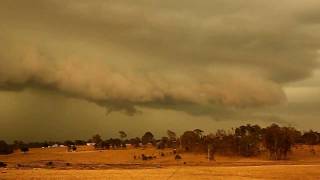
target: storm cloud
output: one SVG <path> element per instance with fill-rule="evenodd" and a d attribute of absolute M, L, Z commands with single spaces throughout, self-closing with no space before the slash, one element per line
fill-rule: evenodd
<path fill-rule="evenodd" d="M 193 115 L 217 113 L 225 115 L 238 109 L 249 109 L 279 105 L 286 102 L 286 95 L 283 88 L 286 84 L 310 77 L 318 65 L 317 61 L 320 42 L 320 2 L 313 0 L 300 1 L 296 0 L 272 1 L 208 0 L 199 1 L 183 0 L 142 0 L 136 1 L 124 0 L 120 1 L 104 0 L 79 1 L 37 0 L 24 1 L 10 0 L 1 0 L 0 5 L 0 86 L 2 90 L 23 90 L 27 88 L 44 89 L 55 91 L 64 95 L 90 101 L 107 108 L 108 112 L 115 111 L 123 111 L 129 114 L 136 114 L 139 107 L 169 109 L 186 112 Z"/>

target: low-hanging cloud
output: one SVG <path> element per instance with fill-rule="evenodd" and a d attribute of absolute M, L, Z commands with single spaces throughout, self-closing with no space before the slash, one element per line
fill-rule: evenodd
<path fill-rule="evenodd" d="M 99 0 L 87 1 L 63 1 L 51 0 L 13 1 L 5 0 L 0 3 L 0 83 L 1 90 L 22 90 L 26 88 L 45 88 L 70 96 L 87 100 L 105 107 L 110 111 L 124 111 L 129 114 L 137 113 L 137 107 L 166 108 L 197 114 L 206 114 L 205 107 L 238 108 L 251 108 L 275 105 L 285 102 L 286 98 L 282 88 L 283 84 L 309 77 L 317 64 L 316 60 L 320 34 L 315 32 L 319 27 L 320 21 L 315 18 L 315 5 L 320 5 L 317 1 L 309 0 L 303 3 L 299 1 L 273 1 L 263 2 L 251 1 L 207 0 L 199 2 L 189 1 L 152 1 L 103 1 Z"/>

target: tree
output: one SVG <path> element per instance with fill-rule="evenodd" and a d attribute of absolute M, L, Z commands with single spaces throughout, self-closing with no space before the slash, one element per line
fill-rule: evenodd
<path fill-rule="evenodd" d="M 4 141 L 0 140 L 0 154 L 6 155 L 9 154 L 13 153 L 13 148 L 10 146 Z"/>
<path fill-rule="evenodd" d="M 167 134 L 169 139 L 168 138 L 167 146 L 172 148 L 173 146 L 175 149 L 177 142 L 177 140 L 176 133 L 170 130 L 167 130 Z"/>
<path fill-rule="evenodd" d="M 186 131 L 181 137 L 181 142 L 183 149 L 184 147 L 186 151 L 191 151 L 195 150 L 196 147 L 200 145 L 201 140 L 198 134 L 193 131 Z"/>
<path fill-rule="evenodd" d="M 165 149 L 163 148 L 168 147 L 169 142 L 169 138 L 167 137 L 162 137 L 161 139 L 157 144 L 157 148 L 160 149 Z"/>
<path fill-rule="evenodd" d="M 192 131 L 194 132 L 201 138 L 202 138 L 202 134 L 204 131 L 200 129 L 196 129 Z"/>
<path fill-rule="evenodd" d="M 135 148 L 140 147 L 140 145 L 141 141 L 139 137 L 135 137 L 137 138 L 133 138 L 129 140 L 129 143 L 135 147 Z"/>
<path fill-rule="evenodd" d="M 167 130 L 167 134 L 169 138 L 170 141 L 175 141 L 176 139 L 176 133 L 170 130 Z"/>
<path fill-rule="evenodd" d="M 142 136 L 141 140 L 143 145 L 145 145 L 149 143 L 154 143 L 154 136 L 151 132 L 147 132 Z"/>
<path fill-rule="evenodd" d="M 294 133 L 292 128 L 284 127 L 280 127 L 276 124 L 272 124 L 272 125 L 264 129 L 264 140 L 265 146 L 268 150 L 270 154 L 270 158 L 273 159 L 278 160 L 285 159 L 287 158 L 287 154 L 291 149 L 294 143 Z"/>
<path fill-rule="evenodd" d="M 76 144 L 74 142 L 70 140 L 66 140 L 64 143 L 65 146 L 69 146 L 74 145 Z"/>
<path fill-rule="evenodd" d="M 93 143 L 98 144 L 103 141 L 101 138 L 102 137 L 98 134 L 95 135 L 91 138 L 93 139 L 91 139 Z"/>
<path fill-rule="evenodd" d="M 29 149 L 26 145 L 24 145 L 20 147 L 20 151 L 24 153 L 26 153 L 30 150 Z"/>
<path fill-rule="evenodd" d="M 215 160 L 215 154 L 218 148 L 219 138 L 217 138 L 217 136 L 211 133 L 210 134 L 204 137 L 204 141 L 207 147 L 208 159 L 209 160 Z"/>
<path fill-rule="evenodd" d="M 27 144 L 26 144 L 22 141 L 15 140 L 14 143 L 14 145 L 13 145 L 15 149 L 20 149 L 21 152 L 25 153 L 29 151 L 29 148 Z"/>
<path fill-rule="evenodd" d="M 302 139 L 304 143 L 310 146 L 311 150 L 311 151 L 314 155 L 316 152 L 314 148 L 314 145 L 316 145 L 320 143 L 320 133 L 310 130 L 311 131 L 306 132 L 302 135 Z"/>
<path fill-rule="evenodd" d="M 83 145 L 86 145 L 86 142 L 83 140 L 75 140 L 75 145 L 79 146 Z"/>
<path fill-rule="evenodd" d="M 233 154 L 238 153 L 237 148 L 238 150 L 236 141 L 235 136 L 234 134 L 227 134 L 226 131 L 220 129 L 219 128 L 215 134 L 211 133 L 208 135 L 203 137 L 203 140 L 201 141 L 204 145 L 203 148 L 206 152 L 208 151 L 212 154 L 208 154 L 209 157 L 213 159 L 212 160 L 214 159 L 214 155 L 217 151 L 218 152 L 222 154 Z"/>
<path fill-rule="evenodd" d="M 107 141 L 113 149 L 120 148 L 122 145 L 122 141 L 118 138 L 114 139 L 112 138 L 108 140 Z"/>
<path fill-rule="evenodd" d="M 216 137 L 222 140 L 226 135 L 227 137 L 227 134 L 225 130 L 219 129 L 216 131 Z"/>
<path fill-rule="evenodd" d="M 121 140 L 123 141 L 124 139 L 125 137 L 126 139 L 127 135 L 124 131 L 119 131 L 119 135 Z"/>
<path fill-rule="evenodd" d="M 24 145 L 24 142 L 23 141 L 15 140 L 13 143 L 14 150 L 15 149 L 20 149 L 20 147 Z"/>
<path fill-rule="evenodd" d="M 235 129 L 235 135 L 238 148 L 237 149 L 239 154 L 245 156 L 251 156 L 256 155 L 259 151 L 259 145 L 261 141 L 262 137 L 262 132 L 261 128 L 257 125 L 252 126 L 249 124 L 245 126 L 241 126 Z"/>
<path fill-rule="evenodd" d="M 319 143 L 320 141 L 320 133 L 315 132 L 311 130 L 307 132 L 305 132 L 302 136 L 302 138 L 305 144 L 311 145 L 315 145 Z"/>

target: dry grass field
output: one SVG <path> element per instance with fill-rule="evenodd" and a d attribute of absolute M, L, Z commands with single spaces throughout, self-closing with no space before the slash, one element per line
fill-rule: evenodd
<path fill-rule="evenodd" d="M 1 174 L 0 179 L 98 179 L 133 180 L 138 180 L 142 179 L 146 180 L 151 179 L 161 180 L 174 179 L 189 180 L 200 179 L 204 180 L 215 179 L 236 179 L 234 180 L 243 179 L 301 179 L 305 180 L 312 179 L 320 179 L 320 165 L 272 165 L 270 166 L 247 166 L 225 167 L 213 167 L 197 166 L 193 167 L 189 166 L 167 167 L 161 168 L 133 169 L 120 169 L 98 170 L 51 170 L 43 169 L 21 170 L 8 170 L 4 173 Z"/>
<path fill-rule="evenodd" d="M 97 151 L 89 147 L 80 147 L 77 152 L 66 152 L 66 148 L 36 149 L 30 149 L 30 152 L 23 154 L 19 152 L 9 155 L 1 155 L 0 160 L 8 164 L 7 168 L 0 169 L 0 179 L 122 179 L 206 179 L 320 179 L 320 147 L 315 147 L 317 154 L 311 154 L 309 146 L 300 146 L 293 149 L 289 160 L 285 161 L 270 161 L 266 156 L 262 156 L 254 158 L 216 156 L 216 161 L 208 162 L 204 154 L 181 153 L 182 160 L 176 161 L 170 149 L 160 151 L 153 148 L 137 149 L 129 148 L 125 150 L 111 150 Z M 147 161 L 143 161 L 140 159 L 133 159 L 134 155 L 141 155 L 142 153 L 148 155 L 156 156 L 157 158 Z M 160 152 L 165 153 L 164 157 L 160 156 Z M 52 161 L 52 165 L 47 163 Z"/>

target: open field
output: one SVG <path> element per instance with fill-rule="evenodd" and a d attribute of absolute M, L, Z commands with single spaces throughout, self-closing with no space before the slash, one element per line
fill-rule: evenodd
<path fill-rule="evenodd" d="M 0 169 L 0 179 L 213 179 L 221 179 L 320 179 L 320 147 L 315 147 L 317 154 L 311 154 L 309 146 L 298 146 L 290 155 L 290 160 L 284 161 L 270 161 L 266 156 L 262 156 L 254 158 L 246 158 L 235 156 L 216 156 L 216 161 L 208 162 L 204 154 L 181 153 L 182 160 L 176 161 L 170 149 L 160 151 L 153 148 L 137 149 L 129 148 L 125 150 L 113 150 L 97 151 L 91 148 L 85 147 L 80 147 L 77 152 L 66 152 L 66 148 L 36 149 L 31 149 L 26 155 L 19 152 L 9 155 L 0 155 L 0 161 L 8 163 L 8 168 L 4 169 Z M 132 158 L 134 155 L 138 156 L 142 153 L 158 157 L 152 160 L 146 161 Z M 160 152 L 165 153 L 164 157 L 160 156 Z M 52 161 L 52 165 L 47 164 Z"/>
<path fill-rule="evenodd" d="M 186 180 L 201 179 L 205 180 L 208 179 L 283 179 L 302 179 L 306 180 L 311 179 L 320 179 L 320 165 L 271 165 L 269 166 L 249 166 L 227 167 L 207 167 L 199 166 L 193 167 L 189 166 L 167 167 L 163 168 L 139 169 L 120 169 L 98 170 L 49 170 L 45 169 L 29 170 L 8 170 L 4 173 L 1 174 L 0 179 L 24 179 L 113 179 L 117 180 L 146 179 L 144 180 L 153 179 L 161 180 L 174 179 L 181 179 Z"/>

